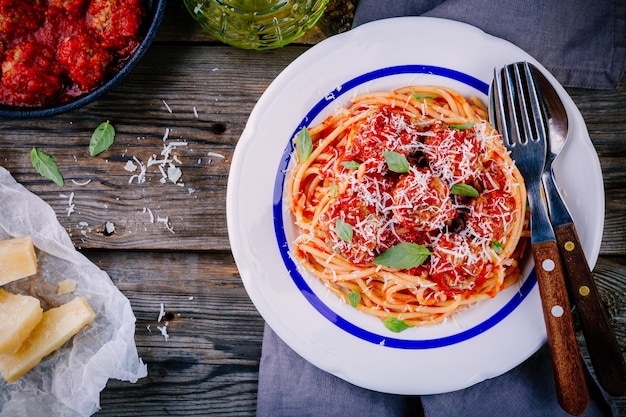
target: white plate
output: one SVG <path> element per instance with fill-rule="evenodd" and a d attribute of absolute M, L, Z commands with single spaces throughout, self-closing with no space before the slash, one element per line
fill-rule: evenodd
<path fill-rule="evenodd" d="M 262 96 L 255 107 L 235 151 L 228 184 L 227 203 L 228 229 L 234 256 L 247 292 L 264 319 L 291 348 L 314 365 L 356 385 L 377 391 L 400 394 L 430 394 L 454 391 L 506 372 L 526 359 L 545 342 L 546 336 L 532 262 L 527 261 L 524 271 L 525 281 L 518 287 L 507 289 L 494 298 L 468 308 L 442 324 L 392 333 L 385 329 L 380 320 L 349 307 L 327 291 L 315 278 L 299 272 L 290 255 L 290 244 L 296 232 L 282 200 L 284 174 L 290 159 L 292 138 L 301 126 L 318 123 L 335 108 L 346 105 L 354 94 L 374 90 L 387 90 L 410 84 L 433 84 L 451 86 L 467 96 L 476 95 L 484 101 L 494 68 L 516 61 L 527 60 L 536 64 L 556 86 L 565 104 L 570 120 L 570 137 L 556 168 L 559 183 L 565 194 L 591 266 L 595 264 L 600 247 L 604 217 L 604 194 L 601 168 L 581 115 L 566 92 L 546 70 L 529 55 L 511 44 L 465 24 L 435 18 L 405 17 L 373 22 L 324 41 L 302 54 L 279 75 Z"/>

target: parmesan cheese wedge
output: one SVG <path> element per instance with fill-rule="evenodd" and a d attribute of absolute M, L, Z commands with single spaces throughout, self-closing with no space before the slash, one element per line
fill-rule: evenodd
<path fill-rule="evenodd" d="M 16 280 L 35 274 L 37 271 L 37 260 L 32 240 L 30 237 L 22 237 L 18 238 L 13 238 L 0 241 L 0 286 Z"/>
<path fill-rule="evenodd" d="M 35 366 L 40 363 L 42 359 L 60 347 L 71 338 L 95 317 L 95 314 L 85 299 L 78 297 L 59 307 L 53 308 L 44 312 L 41 320 L 16 352 L 0 354 L 0 373 L 7 382 L 14 383 L 23 375 Z"/>
<path fill-rule="evenodd" d="M 0 290 L 0 353 L 8 353 L 15 352 L 22 344 L 26 338 L 40 321 L 42 317 L 43 310 L 38 299 L 30 296 L 24 295 L 13 294 L 1 289 Z"/>

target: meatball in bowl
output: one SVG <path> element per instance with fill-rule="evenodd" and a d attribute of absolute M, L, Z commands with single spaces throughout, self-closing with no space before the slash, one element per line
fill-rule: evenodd
<path fill-rule="evenodd" d="M 92 101 L 121 81 L 132 69 L 143 55 L 154 38 L 164 12 L 166 0 L 0 0 L 0 117 L 14 118 L 48 116 L 74 110 Z"/>

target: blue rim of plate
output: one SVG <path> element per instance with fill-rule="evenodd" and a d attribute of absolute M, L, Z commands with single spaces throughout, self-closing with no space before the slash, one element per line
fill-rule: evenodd
<path fill-rule="evenodd" d="M 352 323 L 334 311 L 317 296 L 299 271 L 289 252 L 289 246 L 284 227 L 283 198 L 284 182 L 293 151 L 292 141 L 288 140 L 277 171 L 274 189 L 273 207 L 275 235 L 284 264 L 298 290 L 313 307 L 324 317 L 342 330 L 362 340 L 387 347 L 414 350 L 433 349 L 453 345 L 473 338 L 495 326 L 502 321 L 518 307 L 528 295 L 536 284 L 534 268 L 520 287 L 502 307 L 492 315 L 474 326 L 454 334 L 443 337 L 418 340 L 393 337 L 378 334 L 362 328 Z M 381 68 L 358 76 L 337 87 L 316 103 L 299 124 L 291 136 L 292 139 L 302 127 L 306 127 L 329 105 L 342 95 L 364 83 L 390 76 L 406 74 L 426 74 L 440 76 L 458 81 L 488 95 L 489 85 L 481 80 L 461 72 L 443 67 L 424 65 L 402 65 Z"/>

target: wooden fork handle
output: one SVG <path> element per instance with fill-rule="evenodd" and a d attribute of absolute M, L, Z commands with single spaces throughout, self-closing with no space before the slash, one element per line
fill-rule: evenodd
<path fill-rule="evenodd" d="M 562 408 L 567 412 L 576 416 L 582 414 L 588 406 L 590 400 L 582 360 L 579 353 L 578 345 L 575 335 L 567 288 L 564 279 L 564 272 L 558 247 L 555 241 L 531 245 L 533 255 L 547 333 L 548 343 L 550 347 L 558 401 Z"/>
<path fill-rule="evenodd" d="M 574 225 L 570 224 L 555 229 L 556 238 L 568 277 L 568 281 L 571 297 L 576 307 L 591 361 L 600 385 L 610 394 L 614 396 L 622 396 L 626 390 L 626 364 L 607 313 L 601 299 Z"/>

